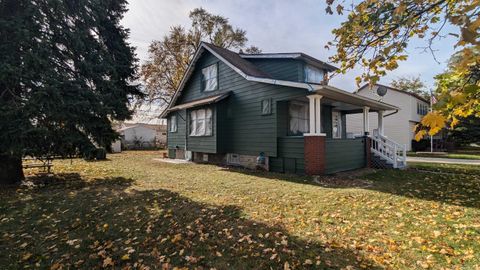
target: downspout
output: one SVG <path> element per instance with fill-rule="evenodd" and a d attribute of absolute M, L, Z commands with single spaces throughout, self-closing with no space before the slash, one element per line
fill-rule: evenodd
<path fill-rule="evenodd" d="M 393 112 L 382 117 L 384 117 L 385 118 L 389 116 L 393 115 L 399 112 L 398 108 L 397 110 L 396 110 Z"/>

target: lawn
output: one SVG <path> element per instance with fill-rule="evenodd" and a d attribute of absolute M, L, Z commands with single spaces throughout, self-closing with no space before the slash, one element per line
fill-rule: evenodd
<path fill-rule="evenodd" d="M 182 267 L 204 269 L 280 269 L 339 268 L 442 269 L 474 269 L 480 267 L 480 172 L 473 167 L 453 165 L 443 166 L 414 163 L 411 169 L 404 171 L 367 171 L 322 178 L 313 183 L 312 178 L 225 168 L 210 165 L 170 164 L 152 160 L 161 156 L 160 152 L 128 152 L 109 156 L 109 161 L 87 162 L 80 160 L 54 161 L 55 178 L 29 177 L 34 185 L 0 191 L 0 263 L 3 269 L 35 268 L 46 269 L 98 268 L 149 269 Z"/>

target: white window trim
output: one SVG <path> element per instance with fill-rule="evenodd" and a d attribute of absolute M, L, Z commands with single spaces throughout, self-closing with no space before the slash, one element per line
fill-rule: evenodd
<path fill-rule="evenodd" d="M 202 137 L 213 136 L 213 110 L 210 108 L 204 108 L 206 109 L 199 109 L 191 111 L 190 110 L 189 117 L 189 136 L 192 137 Z M 203 133 L 199 134 L 196 133 L 198 123 L 202 120 L 203 120 L 205 127 L 204 125 Z M 200 110 L 204 110 L 204 118 L 199 118 L 196 116 L 199 111 L 202 111 Z M 195 118 L 196 119 L 191 119 L 193 114 L 195 114 Z M 206 117 L 209 113 L 210 117 Z M 210 128 L 208 130 L 208 126 L 209 124 Z"/>

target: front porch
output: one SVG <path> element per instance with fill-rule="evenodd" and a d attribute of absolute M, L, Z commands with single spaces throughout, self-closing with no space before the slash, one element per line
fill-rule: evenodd
<path fill-rule="evenodd" d="M 338 93 L 329 89 L 324 96 L 319 90 L 311 94 L 294 100 L 282 101 L 277 104 L 278 126 L 280 127 L 277 140 L 278 150 L 278 156 L 270 159 L 270 167 L 272 171 L 318 175 L 328 174 L 372 166 L 372 159 L 381 158 L 387 160 L 396 160 L 399 156 L 398 151 L 405 149 L 383 136 L 383 118 L 387 111 L 393 112 L 399 109 L 392 105 L 354 95 L 341 90 Z M 348 137 L 346 133 L 346 114 L 363 113 L 363 136 L 357 137 Z M 374 135 L 368 134 L 369 112 L 378 112 L 378 133 Z M 287 132 L 282 132 L 281 127 L 287 127 Z M 393 167 L 398 167 L 396 162 L 391 162 Z M 282 123 L 283 119 L 288 119 L 286 124 Z"/>

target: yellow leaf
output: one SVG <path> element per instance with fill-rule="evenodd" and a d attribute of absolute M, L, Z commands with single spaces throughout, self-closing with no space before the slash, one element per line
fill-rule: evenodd
<path fill-rule="evenodd" d="M 426 130 L 422 130 L 418 131 L 415 135 L 415 139 L 416 141 L 420 141 L 426 134 L 427 133 Z"/>
<path fill-rule="evenodd" d="M 103 267 L 105 268 L 109 266 L 114 266 L 114 262 L 113 262 L 112 258 L 108 257 L 104 259 L 103 263 Z"/>
<path fill-rule="evenodd" d="M 130 258 L 128 254 L 126 254 L 122 256 L 121 259 L 122 260 L 129 260 Z"/>
<path fill-rule="evenodd" d="M 172 240 L 170 241 L 173 243 L 175 243 L 181 240 L 182 239 L 182 235 L 180 234 L 176 234 Z"/>

